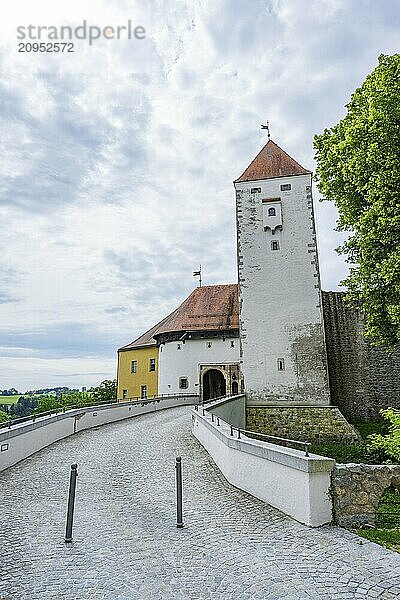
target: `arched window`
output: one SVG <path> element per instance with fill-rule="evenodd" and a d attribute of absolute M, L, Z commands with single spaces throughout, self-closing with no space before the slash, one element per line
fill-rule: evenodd
<path fill-rule="evenodd" d="M 276 209 L 273 207 L 272 207 L 268 209 L 268 216 L 276 216 Z"/>

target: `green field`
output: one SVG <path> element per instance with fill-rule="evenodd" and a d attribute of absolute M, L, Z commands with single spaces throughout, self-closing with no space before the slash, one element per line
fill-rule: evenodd
<path fill-rule="evenodd" d="M 0 404 L 13 404 L 17 402 L 18 400 L 23 394 L 17 394 L 19 395 L 1 396 L 0 397 Z M 37 395 L 33 395 L 35 396 L 29 396 L 30 397 L 37 397 Z M 27 397 L 29 397 L 28 396 L 24 396 Z"/>

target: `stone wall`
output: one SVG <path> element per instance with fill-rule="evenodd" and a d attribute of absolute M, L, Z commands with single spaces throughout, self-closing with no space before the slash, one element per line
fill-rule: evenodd
<path fill-rule="evenodd" d="M 248 406 L 246 410 L 246 428 L 252 431 L 314 443 L 355 443 L 359 441 L 359 436 L 352 426 L 347 422 L 337 407 L 275 406 Z"/>
<path fill-rule="evenodd" d="M 400 351 L 390 355 L 383 349 L 377 348 L 366 342 L 362 335 L 362 315 L 345 304 L 343 292 L 322 292 L 329 374 L 332 404 L 338 406 L 345 417 L 353 421 L 361 421 L 379 418 L 379 409 L 390 406 L 400 409 Z"/>
<path fill-rule="evenodd" d="M 336 523 L 344 527 L 352 527 L 366 524 L 374 525 L 375 512 L 383 492 L 391 485 L 400 489 L 400 465 L 376 465 L 354 464 L 336 465 L 331 476 L 331 494 L 333 502 L 333 515 Z"/>

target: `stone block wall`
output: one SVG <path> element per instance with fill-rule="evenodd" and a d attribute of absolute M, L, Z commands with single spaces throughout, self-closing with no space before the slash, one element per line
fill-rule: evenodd
<path fill-rule="evenodd" d="M 374 525 L 375 512 L 383 492 L 392 485 L 396 488 L 400 489 L 400 465 L 376 465 L 354 464 L 336 465 L 331 476 L 331 493 L 333 504 L 333 516 L 336 523 L 344 527 L 353 527 L 366 524 Z"/>
<path fill-rule="evenodd" d="M 314 443 L 342 443 L 353 444 L 359 442 L 359 437 L 356 431 L 345 419 L 337 407 L 299 406 L 295 407 L 287 406 L 267 406 L 247 406 L 246 413 L 246 428 L 254 432 L 289 438 Z"/>
<path fill-rule="evenodd" d="M 363 421 L 377 419 L 381 408 L 388 407 L 400 408 L 400 351 L 388 355 L 386 350 L 372 346 L 362 336 L 363 319 L 360 313 L 346 305 L 343 292 L 322 292 L 323 307 L 331 397 L 332 404 L 338 406 L 346 418 L 355 421 Z"/>

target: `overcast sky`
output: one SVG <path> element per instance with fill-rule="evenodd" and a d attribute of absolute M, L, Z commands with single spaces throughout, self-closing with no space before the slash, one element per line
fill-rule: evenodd
<path fill-rule="evenodd" d="M 2 156 L 1 173 L 0 389 L 14 386 L 21 390 L 51 385 L 90 386 L 116 374 L 116 348 L 129 342 L 177 306 L 195 286 L 192 270 L 203 264 L 205 284 L 236 282 L 236 264 L 233 180 L 238 177 L 266 141 L 259 124 L 269 118 L 273 139 L 306 167 L 314 169 L 312 137 L 342 117 L 351 93 L 376 65 L 378 54 L 398 52 L 400 5 L 398 0 L 91 0 L 47 1 L 16 0 L 2 2 L 0 112 Z M 30 25 L 80 25 L 85 18 L 91 25 L 126 25 L 128 19 L 147 30 L 145 40 L 99 40 L 90 47 L 86 41 L 76 41 L 74 54 L 17 53 L 16 27 Z M 335 210 L 331 205 L 316 202 L 323 289 L 336 289 L 347 270 L 333 250 L 341 240 L 335 232 Z"/>

